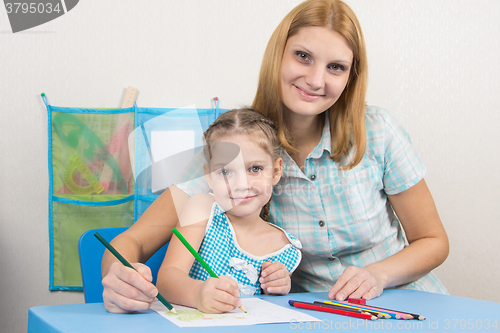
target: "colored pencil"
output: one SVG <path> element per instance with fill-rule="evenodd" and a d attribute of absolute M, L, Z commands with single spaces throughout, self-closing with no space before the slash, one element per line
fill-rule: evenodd
<path fill-rule="evenodd" d="M 328 304 L 323 302 L 318 301 L 314 301 L 314 304 L 319 306 L 323 306 L 327 307 L 334 308 L 341 310 L 350 311 L 361 313 L 370 314 L 382 319 L 387 319 L 391 318 L 391 316 L 377 311 L 373 311 L 367 310 L 348 307 L 344 307 L 339 305 Z"/>
<path fill-rule="evenodd" d="M 289 300 L 289 304 L 294 307 L 306 309 L 337 314 L 347 316 L 364 319 L 373 320 L 377 320 L 378 317 L 368 314 L 361 313 L 350 311 L 343 310 L 327 307 L 321 306 L 311 303 Z"/>
<path fill-rule="evenodd" d="M 329 301 L 325 301 L 325 303 L 330 304 L 338 305 L 342 306 L 355 308 L 369 310 L 379 312 L 384 314 L 388 314 L 391 318 L 400 319 L 413 319 L 413 317 L 406 313 L 405 313 L 398 311 L 378 308 L 366 305 L 362 305 L 349 303 L 340 301 L 331 300 Z"/>
<path fill-rule="evenodd" d="M 407 315 L 412 317 L 414 318 L 405 318 L 408 319 L 413 319 L 424 320 L 426 319 L 424 316 L 416 314 L 410 313 L 404 311 L 394 310 L 383 308 L 372 306 L 367 306 L 367 307 L 375 309 L 379 309 L 383 311 L 390 311 L 399 313 Z"/>
<path fill-rule="evenodd" d="M 393 313 L 393 312 L 370 309 L 366 306 L 345 302 L 337 301 L 327 301 L 323 302 L 326 304 L 337 305 L 343 307 L 356 309 L 369 310 L 373 311 L 378 313 L 386 318 L 403 319 L 403 317 L 399 314 Z"/>
<path fill-rule="evenodd" d="M 137 271 L 114 247 L 110 244 L 97 232 L 94 235 L 118 260 L 125 266 L 129 267 Z M 160 300 L 160 302 L 166 306 L 169 310 L 170 311 L 176 314 L 177 314 L 176 310 L 173 307 L 159 292 L 156 297 Z"/>
<path fill-rule="evenodd" d="M 216 278 L 218 278 L 217 274 L 213 271 L 210 267 L 190 244 L 182 235 L 176 228 L 175 229 L 174 227 L 173 232 L 183 244 L 196 259 L 205 269 L 209 273 L 211 277 Z M 242 304 L 239 308 L 244 312 L 246 313 L 247 312 L 243 306 Z"/>
<path fill-rule="evenodd" d="M 403 311 L 392 310 L 378 307 L 370 306 L 371 307 L 377 309 L 379 309 L 385 311 L 393 311 L 405 314 L 414 318 L 406 318 L 409 319 L 413 319 L 424 320 L 426 319 L 424 316 L 416 314 L 410 313 Z"/>

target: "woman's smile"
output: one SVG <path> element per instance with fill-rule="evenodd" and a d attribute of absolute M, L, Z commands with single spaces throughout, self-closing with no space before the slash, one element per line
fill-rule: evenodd
<path fill-rule="evenodd" d="M 318 94 L 312 93 L 304 89 L 303 89 L 296 85 L 294 85 L 297 90 L 301 96 L 305 98 L 307 100 L 315 100 L 319 98 L 325 96 L 322 94 Z"/>

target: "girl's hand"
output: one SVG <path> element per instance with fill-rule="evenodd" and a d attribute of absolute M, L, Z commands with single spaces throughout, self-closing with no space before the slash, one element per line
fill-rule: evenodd
<path fill-rule="evenodd" d="M 284 295 L 288 294 L 291 288 L 291 282 L 290 275 L 283 263 L 279 262 L 269 263 L 271 262 L 263 262 L 261 270 L 261 276 L 259 280 L 261 287 L 265 294 L 275 294 Z"/>
<path fill-rule="evenodd" d="M 152 279 L 151 271 L 149 267 L 140 263 L 134 263 L 132 264 L 136 271 L 118 262 L 116 262 L 111 265 L 107 275 L 102 279 L 103 289 L 103 299 L 104 305 L 107 311 L 115 313 L 123 313 L 147 310 L 154 301 L 158 292 L 155 286 L 151 283 Z"/>
<path fill-rule="evenodd" d="M 198 292 L 197 303 L 196 307 L 200 311 L 207 313 L 222 313 L 231 311 L 241 306 L 241 300 L 239 300 L 240 295 L 237 283 L 233 280 L 225 276 L 222 276 L 218 278 L 214 278 L 210 277 L 200 285 Z"/>
<path fill-rule="evenodd" d="M 382 292 L 384 288 L 383 285 L 383 278 L 368 266 L 366 268 L 362 268 L 351 266 L 346 268 L 335 284 L 330 290 L 328 295 L 329 299 L 334 299 L 342 301 L 349 297 L 354 298 L 361 298 L 369 300 L 379 296 Z"/>

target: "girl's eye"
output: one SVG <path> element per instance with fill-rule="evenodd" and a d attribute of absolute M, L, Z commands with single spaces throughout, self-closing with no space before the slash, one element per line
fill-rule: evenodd
<path fill-rule="evenodd" d="M 343 65 L 337 64 L 333 63 L 335 64 L 331 64 L 327 67 L 331 70 L 335 72 L 336 72 L 340 71 L 341 72 L 345 71 L 345 67 Z"/>
<path fill-rule="evenodd" d="M 249 171 L 253 173 L 256 173 L 260 172 L 263 168 L 259 166 L 252 166 Z"/>
<path fill-rule="evenodd" d="M 299 59 L 303 61 L 309 61 L 310 59 L 309 55 L 306 53 L 301 51 L 297 51 L 296 54 Z"/>
<path fill-rule="evenodd" d="M 223 176 L 228 176 L 230 173 L 230 171 L 225 169 L 220 169 L 218 173 Z"/>

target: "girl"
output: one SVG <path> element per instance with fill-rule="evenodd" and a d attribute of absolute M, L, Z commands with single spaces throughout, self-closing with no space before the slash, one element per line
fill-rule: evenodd
<path fill-rule="evenodd" d="M 388 112 L 379 108 L 365 106 L 367 79 L 367 59 L 364 39 L 358 20 L 350 8 L 340 0 L 308 0 L 300 4 L 285 17 L 272 35 L 264 55 L 257 91 L 252 107 L 277 123 L 279 138 L 283 147 L 283 175 L 273 194 L 270 205 L 270 221 L 280 226 L 301 240 L 303 260 L 292 277 L 301 291 L 329 291 L 329 297 L 342 300 L 348 297 L 371 299 L 380 295 L 385 288 L 398 287 L 446 293 L 446 289 L 431 271 L 442 263 L 448 255 L 448 240 L 430 192 L 424 180 L 426 170 L 412 146 L 407 134 Z M 143 261 L 171 238 L 171 232 L 155 233 L 147 231 L 149 224 L 159 223 L 170 231 L 178 220 L 172 207 L 174 197 L 184 198 L 206 190 L 207 185 L 200 183 L 196 186 L 173 186 L 158 199 L 133 227 L 113 242 L 120 250 L 126 248 L 131 258 Z M 104 280 L 106 308 L 111 311 L 121 311 L 128 309 L 147 308 L 156 290 L 152 284 L 138 274 L 126 280 L 124 268 L 115 263 Z M 124 280 L 141 291 L 135 298 L 129 293 L 120 293 Z M 109 255 L 102 261 L 105 273 L 113 259 Z M 262 282 L 266 283 L 267 267 L 261 271 Z"/>
<path fill-rule="evenodd" d="M 273 123 L 254 110 L 242 109 L 229 111 L 221 115 L 204 134 L 206 151 L 205 176 L 212 193 L 199 193 L 190 198 L 179 217 L 179 230 L 220 278 L 212 278 L 187 250 L 177 238 L 173 237 L 169 245 L 166 256 L 158 275 L 158 289 L 172 302 L 194 307 L 204 312 L 217 313 L 230 311 L 240 306 L 239 296 L 260 294 L 262 288 L 265 293 L 288 294 L 291 285 L 289 276 L 299 264 L 301 257 L 299 241 L 277 226 L 265 222 L 259 215 L 271 196 L 273 186 L 280 180 L 282 161 L 278 154 L 279 141 Z M 258 279 L 261 267 L 265 269 L 274 262 L 274 270 L 266 284 L 261 286 Z"/>

